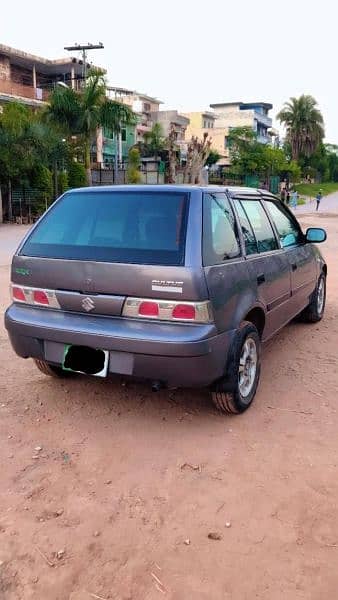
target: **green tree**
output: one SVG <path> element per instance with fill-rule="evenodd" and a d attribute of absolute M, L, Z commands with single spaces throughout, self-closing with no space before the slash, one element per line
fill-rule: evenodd
<path fill-rule="evenodd" d="M 284 178 L 288 177 L 294 181 L 299 181 L 301 174 L 301 170 L 296 161 L 290 160 L 290 157 L 284 148 L 277 148 L 262 144 L 257 141 L 257 137 L 255 133 L 251 128 L 245 127 L 238 127 L 231 130 L 228 137 L 228 142 L 232 164 L 236 172 L 242 176 L 249 175 L 256 175 L 265 179 L 269 178 L 277 175 Z"/>
<path fill-rule="evenodd" d="M 84 165 L 80 163 L 72 161 L 68 167 L 68 182 L 69 188 L 78 188 L 86 186 L 87 181 L 86 176 L 86 171 Z"/>
<path fill-rule="evenodd" d="M 56 87 L 51 95 L 48 113 L 51 120 L 55 123 L 69 136 L 79 136 L 82 144 L 83 159 L 87 176 L 87 184 L 91 185 L 91 162 L 90 151 L 99 128 L 103 127 L 113 132 L 116 140 L 117 140 L 123 126 L 135 124 L 135 115 L 128 106 L 109 99 L 106 94 L 107 90 L 105 80 L 102 73 L 93 69 L 89 74 L 85 85 L 81 90 L 77 91 L 67 87 Z"/>
<path fill-rule="evenodd" d="M 324 121 L 315 99 L 309 95 L 303 95 L 298 98 L 293 97 L 287 102 L 277 116 L 278 120 L 286 126 L 287 141 L 291 144 L 292 159 L 297 160 L 302 156 L 307 157 L 311 156 L 321 143 L 324 137 Z"/>
<path fill-rule="evenodd" d="M 11 191 L 13 185 L 18 186 L 26 186 L 33 181 L 38 172 L 38 169 L 43 167 L 48 170 L 50 149 L 50 140 L 46 132 L 46 128 L 40 121 L 40 114 L 35 114 L 27 107 L 21 104 L 13 102 L 4 106 L 0 118 L 0 183 L 7 184 L 9 199 L 9 218 L 12 218 Z"/>
<path fill-rule="evenodd" d="M 134 147 L 129 150 L 128 157 L 127 179 L 127 183 L 134 184 L 140 183 L 141 179 L 140 166 L 141 163 L 140 158 L 140 153 L 138 149 Z"/>
<path fill-rule="evenodd" d="M 147 148 L 147 154 L 152 155 L 157 159 L 159 154 L 165 149 L 166 145 L 166 138 L 165 138 L 162 125 L 159 123 L 154 123 L 150 131 L 144 134 L 144 143 Z"/>
<path fill-rule="evenodd" d="M 257 137 L 254 131 L 249 127 L 237 127 L 230 130 L 228 136 L 228 145 L 230 154 L 231 162 L 234 168 L 240 175 L 249 175 L 253 174 L 260 175 L 264 171 L 266 164 L 264 157 L 264 146 L 257 141 Z"/>
<path fill-rule="evenodd" d="M 211 149 L 208 157 L 206 161 L 206 165 L 210 167 L 217 163 L 221 158 L 221 156 L 217 150 L 213 149 Z"/>
<path fill-rule="evenodd" d="M 329 177 L 330 181 L 338 182 L 338 146 L 336 145 L 330 144 L 325 145 L 328 155 Z"/>

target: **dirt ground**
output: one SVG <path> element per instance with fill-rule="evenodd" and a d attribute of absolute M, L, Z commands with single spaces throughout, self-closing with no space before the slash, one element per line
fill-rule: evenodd
<path fill-rule="evenodd" d="M 11 349 L 3 325 L 0 330 L 0 600 L 156 600 L 163 597 L 174 600 L 279 600 L 290 599 L 333 600 L 337 598 L 338 570 L 338 406 L 338 285 L 337 281 L 338 213 L 301 216 L 304 226 L 319 224 L 328 230 L 328 241 L 322 248 L 329 267 L 327 311 L 324 320 L 318 325 L 291 324 L 264 348 L 261 384 L 253 407 L 240 417 L 226 417 L 215 412 L 204 391 L 151 392 L 148 387 L 136 383 L 125 385 L 122 379 L 105 382 L 94 379 L 51 380 L 38 372 L 31 361 L 17 358 Z M 0 296 L 1 310 L 8 304 L 8 253 L 23 233 L 22 228 L 0 228 Z M 207 534 L 214 533 L 221 539 L 210 539 Z"/>

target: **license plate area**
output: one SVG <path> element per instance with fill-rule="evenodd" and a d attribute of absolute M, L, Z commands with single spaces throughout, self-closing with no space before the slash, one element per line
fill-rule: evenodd
<path fill-rule="evenodd" d="M 99 377 L 105 377 L 107 376 L 109 361 L 109 351 L 92 348 L 86 346 L 66 345 L 64 348 L 64 354 L 62 366 L 63 370 Z"/>

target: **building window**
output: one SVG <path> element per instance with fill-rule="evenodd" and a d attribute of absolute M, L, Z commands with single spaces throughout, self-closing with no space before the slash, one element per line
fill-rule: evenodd
<path fill-rule="evenodd" d="M 124 127 L 121 131 L 121 138 L 122 142 L 125 142 L 127 138 L 126 131 L 126 130 Z"/>
<path fill-rule="evenodd" d="M 207 125 L 205 119 L 203 122 L 203 128 L 207 128 Z"/>
<path fill-rule="evenodd" d="M 151 107 L 150 103 L 144 103 L 143 108 L 144 112 L 149 112 L 151 111 Z"/>
<path fill-rule="evenodd" d="M 228 138 L 226 135 L 224 138 L 224 149 L 227 149 L 228 147 Z"/>

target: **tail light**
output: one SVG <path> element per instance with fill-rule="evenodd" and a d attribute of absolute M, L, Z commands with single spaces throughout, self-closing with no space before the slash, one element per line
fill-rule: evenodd
<path fill-rule="evenodd" d="M 49 299 L 45 291 L 39 290 L 34 290 L 33 293 L 33 299 L 35 304 L 49 305 Z"/>
<path fill-rule="evenodd" d="M 51 290 L 46 290 L 11 284 L 11 297 L 13 302 L 23 303 L 25 304 L 34 306 L 34 305 L 47 307 L 60 309 L 59 301 L 57 300 L 55 291 Z"/>
<path fill-rule="evenodd" d="M 123 308 L 123 316 L 135 318 L 148 318 L 165 321 L 180 321 L 196 323 L 208 323 L 212 321 L 212 315 L 209 301 L 197 302 L 182 302 L 163 300 L 151 300 L 136 298 L 127 298 Z"/>
<path fill-rule="evenodd" d="M 159 308 L 158 303 L 150 301 L 143 301 L 139 306 L 138 312 L 139 316 L 147 317 L 156 318 L 159 316 Z"/>
<path fill-rule="evenodd" d="M 11 290 L 12 294 L 11 293 L 13 302 L 14 301 L 21 302 L 26 302 L 26 297 L 23 289 L 19 287 L 15 286 L 12 286 Z"/>

